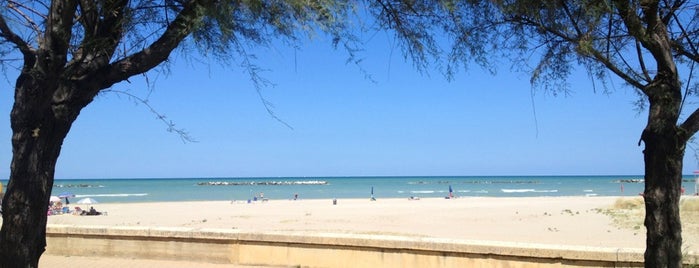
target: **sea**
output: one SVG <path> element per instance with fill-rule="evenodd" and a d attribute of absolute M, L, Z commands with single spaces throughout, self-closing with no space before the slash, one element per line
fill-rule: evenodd
<path fill-rule="evenodd" d="M 240 201 L 253 200 L 262 196 L 266 199 L 317 199 L 382 198 L 443 198 L 451 194 L 456 197 L 546 197 L 569 196 L 636 196 L 644 190 L 643 176 L 395 176 L 381 176 L 379 177 L 267 177 L 233 178 L 151 178 L 129 179 L 57 179 L 54 183 L 52 195 L 59 196 L 69 195 L 72 202 L 89 197 L 101 203 L 153 202 L 188 201 Z M 695 176 L 685 176 L 682 182 L 687 194 L 696 194 Z"/>

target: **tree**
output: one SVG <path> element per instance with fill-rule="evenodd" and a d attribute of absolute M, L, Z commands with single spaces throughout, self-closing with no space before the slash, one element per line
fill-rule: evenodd
<path fill-rule="evenodd" d="M 486 67 L 490 65 L 484 55 L 502 54 L 514 60 L 512 66 L 530 72 L 533 87 L 542 87 L 555 93 L 567 90 L 566 79 L 575 66 L 583 66 L 594 82 L 601 83 L 606 91 L 608 78 L 615 77 L 635 90 L 639 96 L 638 106 L 648 111 L 648 121 L 640 136 L 639 145 L 644 144 L 645 183 L 644 196 L 646 213 L 645 224 L 647 231 L 645 259 L 645 267 L 682 267 L 682 242 L 679 206 L 681 191 L 683 157 L 687 143 L 699 129 L 699 109 L 688 107 L 689 99 L 699 94 L 693 73 L 695 64 L 699 63 L 699 15 L 697 2 L 682 0 L 582 0 L 576 1 L 544 0 L 438 1 L 439 5 L 417 1 L 376 0 L 377 10 L 385 16 L 376 16 L 387 28 L 394 29 L 407 54 L 419 63 L 424 57 L 423 50 L 430 55 L 447 55 L 445 73 L 450 76 L 457 65 L 472 60 Z M 420 28 L 419 22 L 429 22 L 453 39 L 448 53 L 443 53 L 435 39 L 428 38 L 434 33 Z M 534 68 L 528 68 L 529 62 L 534 62 Z"/>
<path fill-rule="evenodd" d="M 553 90 L 565 89 L 565 80 L 574 64 L 583 66 L 593 80 L 604 84 L 608 76 L 617 77 L 627 85 L 635 89 L 641 98 L 639 105 L 647 104 L 648 122 L 640 137 L 639 145 L 644 144 L 645 183 L 644 196 L 646 212 L 645 224 L 647 231 L 645 261 L 645 267 L 682 267 L 681 246 L 682 242 L 679 210 L 682 176 L 682 162 L 687 142 L 699 129 L 699 109 L 682 113 L 688 98 L 697 95 L 697 85 L 692 81 L 694 66 L 699 58 L 697 48 L 697 4 L 690 1 L 655 1 L 651 0 L 631 1 L 534 1 L 500 0 L 494 2 L 492 8 L 499 10 L 499 16 L 488 20 L 491 30 L 499 33 L 499 40 L 505 40 L 501 48 L 507 51 L 518 51 L 518 62 L 525 62 L 536 50 L 541 56 L 531 72 L 532 83 Z M 689 72 L 682 78 L 681 71 Z"/>
<path fill-rule="evenodd" d="M 503 12 L 503 18 L 517 36 L 529 36 L 543 46 L 543 56 L 533 73 L 533 79 L 537 81 L 567 74 L 569 64 L 575 61 L 585 67 L 592 77 L 602 82 L 609 75 L 618 77 L 637 91 L 648 105 L 648 122 L 640 137 L 639 145 L 644 144 L 645 183 L 644 196 L 646 212 L 644 224 L 647 230 L 645 261 L 645 267 L 682 267 L 682 242 L 679 206 L 681 191 L 683 157 L 687 142 L 699 129 L 699 109 L 682 114 L 683 104 L 697 93 L 696 86 L 692 81 L 694 64 L 699 62 L 699 54 L 697 50 L 697 4 L 690 1 L 614 1 L 501 1 L 496 4 Z M 689 72 L 682 79 L 681 71 Z M 687 68 L 679 68 L 682 63 Z"/>
<path fill-rule="evenodd" d="M 231 1 L 193 0 L 136 1 L 120 0 L 80 0 L 24 1 L 6 0 L 0 10 L 0 51 L 6 65 L 12 57 L 19 55 L 21 64 L 15 86 L 15 100 L 11 113 L 12 142 L 13 154 L 10 177 L 3 203 L 3 224 L 0 233 L 0 267 L 36 267 L 45 247 L 46 208 L 54 180 L 54 172 L 64 139 L 81 111 L 102 91 L 133 76 L 142 74 L 165 62 L 174 50 L 187 44 L 194 44 L 202 53 L 230 61 L 240 56 L 244 66 L 254 75 L 256 70 L 246 59 L 245 47 L 249 45 L 266 45 L 274 36 L 292 42 L 297 38 L 318 29 L 337 37 L 345 28 L 347 7 L 341 2 L 321 0 L 301 1 L 273 1 L 253 0 Z"/>

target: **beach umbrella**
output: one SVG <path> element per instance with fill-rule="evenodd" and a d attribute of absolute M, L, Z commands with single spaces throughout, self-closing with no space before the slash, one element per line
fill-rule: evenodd
<path fill-rule="evenodd" d="M 71 197 L 75 197 L 75 194 L 74 194 L 70 192 L 64 192 L 58 195 L 59 198 L 65 198 L 66 202 L 65 201 L 66 205 L 70 204 L 69 199 L 67 198 Z"/>
<path fill-rule="evenodd" d="M 74 194 L 70 192 L 63 192 L 57 195 L 59 196 L 57 197 L 62 198 L 71 197 L 75 197 L 75 194 Z"/>
<path fill-rule="evenodd" d="M 77 204 L 94 204 L 98 203 L 95 199 L 91 198 L 84 198 L 77 201 Z"/>
<path fill-rule="evenodd" d="M 449 185 L 449 197 L 452 198 L 453 196 L 453 190 L 451 185 Z"/>
<path fill-rule="evenodd" d="M 75 197 L 75 194 L 74 194 L 70 192 L 63 192 L 58 195 L 59 198 L 74 197 Z"/>
<path fill-rule="evenodd" d="M 50 202 L 59 202 L 61 199 L 57 196 L 50 196 Z"/>

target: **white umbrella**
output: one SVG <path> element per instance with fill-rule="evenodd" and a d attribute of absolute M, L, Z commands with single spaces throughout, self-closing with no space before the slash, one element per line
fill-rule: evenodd
<path fill-rule="evenodd" d="M 57 196 L 50 196 L 50 202 L 58 202 L 62 200 Z"/>
<path fill-rule="evenodd" d="M 76 202 L 79 204 L 94 204 L 98 203 L 95 199 L 91 198 L 83 198 Z"/>

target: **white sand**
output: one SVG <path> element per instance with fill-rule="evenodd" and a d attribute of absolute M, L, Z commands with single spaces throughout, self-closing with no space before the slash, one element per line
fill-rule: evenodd
<path fill-rule="evenodd" d="M 462 239 L 611 247 L 645 248 L 645 229 L 622 228 L 614 225 L 612 219 L 599 211 L 610 207 L 618 197 L 556 197 L 510 198 L 469 197 L 449 200 L 443 199 L 425 199 L 412 201 L 405 199 L 381 199 L 373 202 L 366 199 L 338 200 L 338 205 L 333 205 L 331 200 L 274 200 L 252 203 L 223 201 L 101 204 L 93 205 L 98 211 L 108 211 L 108 216 L 85 216 L 63 215 L 49 216 L 49 224 L 163 227 L 179 227 L 237 229 L 254 232 L 277 231 L 354 233 L 437 237 Z M 685 245 L 696 245 L 697 238 L 685 234 Z"/>

